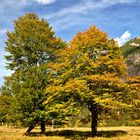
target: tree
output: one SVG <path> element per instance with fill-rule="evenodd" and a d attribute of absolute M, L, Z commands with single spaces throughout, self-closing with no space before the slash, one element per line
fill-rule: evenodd
<path fill-rule="evenodd" d="M 127 93 L 128 86 L 124 82 L 123 78 L 125 74 L 125 65 L 122 57 L 121 56 L 119 48 L 114 41 L 109 39 L 106 33 L 103 32 L 94 26 L 91 26 L 87 31 L 78 33 L 70 43 L 68 47 L 65 50 L 61 51 L 61 63 L 57 64 L 50 63 L 50 67 L 56 70 L 56 72 L 60 74 L 57 76 L 46 90 L 47 94 L 51 94 L 53 96 L 48 100 L 56 100 L 62 102 L 68 102 L 71 104 L 75 102 L 81 106 L 82 105 L 87 107 L 91 114 L 91 124 L 92 136 L 97 136 L 97 126 L 99 114 L 103 114 L 105 113 L 118 111 L 121 109 L 130 107 L 129 102 L 131 100 Z"/>
<path fill-rule="evenodd" d="M 6 82 L 4 86 L 1 87 L 0 92 L 0 121 L 2 124 L 6 124 L 6 125 L 10 124 L 14 124 L 16 123 L 15 114 L 16 102 L 16 98 L 13 96 L 12 95 L 9 89 L 8 90 L 8 86 L 5 86 L 7 85 Z"/>
<path fill-rule="evenodd" d="M 45 106 L 44 101 L 47 97 L 45 96 L 44 89 L 49 82 L 48 75 L 51 70 L 48 66 L 48 62 L 52 62 L 56 61 L 57 57 L 59 57 L 58 52 L 61 49 L 66 45 L 60 38 L 55 37 L 54 32 L 50 26 L 48 22 L 43 19 L 39 19 L 37 15 L 33 13 L 28 13 L 23 16 L 19 17 L 18 20 L 14 21 L 14 25 L 15 27 L 13 32 L 7 32 L 7 38 L 6 45 L 5 49 L 9 54 L 5 56 L 6 60 L 8 61 L 7 68 L 14 71 L 12 75 L 6 79 L 10 84 L 10 89 L 12 93 L 17 99 L 19 104 L 17 114 L 18 112 L 18 119 L 20 119 L 24 126 L 28 126 L 29 128 L 27 131 L 28 134 L 35 126 L 35 125 L 39 123 L 41 127 L 41 131 L 44 132 L 45 130 L 45 125 L 47 117 L 47 110 Z"/>
<path fill-rule="evenodd" d="M 135 123 L 136 124 L 140 124 L 140 106 L 140 74 L 140 48 L 139 44 L 140 42 L 140 38 L 138 37 L 136 38 L 134 38 L 124 44 L 121 48 L 122 55 L 124 56 L 126 65 L 127 65 L 127 69 L 128 75 L 126 79 L 127 84 L 128 84 L 130 89 L 129 94 L 131 97 L 132 95 L 133 100 L 130 101 L 133 102 L 133 109 L 129 112 L 129 115 L 128 115 L 125 113 L 126 116 L 129 116 L 130 120 L 129 122 Z M 123 115 L 124 117 L 124 114 Z"/>
<path fill-rule="evenodd" d="M 129 86 L 129 97 L 130 95 L 132 99 L 130 103 L 134 105 L 133 106 L 132 110 L 131 110 L 128 112 L 131 119 L 130 121 L 133 121 L 133 124 L 140 125 L 140 76 L 136 75 L 138 76 L 127 77 L 127 80 L 126 81 Z"/>

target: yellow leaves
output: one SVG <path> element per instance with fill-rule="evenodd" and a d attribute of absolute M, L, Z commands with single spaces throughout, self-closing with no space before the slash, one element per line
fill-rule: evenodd
<path fill-rule="evenodd" d="M 110 108 L 115 108 L 113 109 L 122 108 L 127 104 L 122 103 L 120 100 L 116 100 L 116 98 L 114 98 L 113 94 L 110 94 L 106 93 L 101 96 L 98 96 L 94 99 L 99 105 L 104 106 Z"/>
<path fill-rule="evenodd" d="M 124 82 L 121 80 L 116 76 L 114 75 L 116 74 L 104 73 L 104 75 L 98 75 L 100 74 L 96 75 L 90 75 L 84 76 L 82 77 L 87 79 L 88 80 L 95 81 L 99 82 L 98 81 L 102 82 L 100 81 L 104 82 L 102 81 L 106 82 L 104 81 L 111 82 L 115 82 L 113 83 L 118 82 L 116 83 Z"/>
<path fill-rule="evenodd" d="M 61 66 L 64 64 L 60 63 L 56 63 L 50 62 L 49 64 L 48 62 L 48 67 L 55 71 L 56 70 L 58 70 L 63 67 Z"/>
<path fill-rule="evenodd" d="M 125 107 L 125 97 L 127 97 L 125 93 L 128 87 L 126 85 L 123 80 L 119 78 L 124 74 L 125 68 L 124 62 L 120 55 L 119 49 L 116 45 L 114 41 L 109 39 L 106 33 L 101 31 L 94 26 L 93 26 L 86 31 L 78 33 L 70 43 L 69 46 L 60 52 L 62 63 L 62 65 L 58 65 L 50 64 L 53 69 L 59 69 L 60 67 L 62 73 L 57 77 L 60 81 L 58 81 L 58 87 L 52 86 L 50 89 L 51 91 L 59 93 L 59 95 L 67 98 L 71 98 L 75 101 L 82 102 L 85 104 L 89 104 L 90 102 L 94 101 L 102 107 L 114 108 L 118 108 Z"/>
<path fill-rule="evenodd" d="M 63 91 L 62 87 L 57 85 L 58 86 L 50 86 L 46 88 L 46 93 L 52 93 L 53 94 L 58 92 Z"/>
<path fill-rule="evenodd" d="M 136 103 L 137 102 L 139 101 L 140 103 L 140 76 L 136 76 L 132 77 L 127 77 L 127 79 L 126 79 L 129 86 L 129 94 L 132 96 L 133 100 L 132 101 Z"/>
<path fill-rule="evenodd" d="M 112 102 L 112 98 L 108 98 L 102 99 L 102 97 L 97 97 L 99 98 L 95 98 L 94 101 L 97 101 L 95 102 L 102 106 L 105 106 L 105 104 L 110 104 Z"/>
<path fill-rule="evenodd" d="M 113 40 L 109 40 L 109 39 L 106 33 L 99 30 L 97 27 L 93 26 L 84 32 L 81 32 L 76 35 L 70 43 L 68 47 L 63 51 L 62 52 L 62 56 L 65 61 L 64 62 L 71 67 L 79 69 L 79 72 L 86 73 L 84 74 L 91 73 L 89 74 L 93 73 L 93 74 L 97 73 L 102 75 L 105 72 L 112 73 L 116 73 L 116 75 L 120 76 L 124 74 L 125 68 L 124 62 L 120 55 L 120 51 Z"/>
<path fill-rule="evenodd" d="M 99 105 L 106 108 L 115 109 L 122 109 L 120 108 L 124 109 L 122 108 L 129 108 L 133 106 L 131 104 L 129 105 L 120 101 L 117 101 L 117 100 L 112 97 L 114 96 L 110 97 L 112 96 L 107 97 L 106 95 L 106 97 L 102 96 L 100 97 L 98 97 L 94 99 Z"/>
<path fill-rule="evenodd" d="M 127 80 L 126 78 L 128 85 L 129 83 L 130 88 L 132 88 L 132 89 L 137 91 L 140 92 L 140 76 L 135 76 L 131 77 L 127 77 Z"/>
<path fill-rule="evenodd" d="M 140 76 L 138 75 L 139 76 L 127 77 L 127 79 L 128 83 L 132 84 L 135 83 L 139 83 L 140 85 Z"/>
<path fill-rule="evenodd" d="M 82 51 L 82 49 L 87 48 L 92 46 L 96 48 L 101 48 L 99 49 L 106 47 L 108 43 L 108 38 L 106 33 L 101 31 L 97 28 L 95 27 L 97 26 L 93 26 L 91 27 L 87 30 L 84 32 L 82 32 L 78 33 L 70 43 L 70 46 L 78 46 L 80 50 L 81 49 Z"/>
<path fill-rule="evenodd" d="M 81 91 L 85 90 L 86 86 L 86 84 L 84 80 L 75 79 L 71 79 L 66 83 L 65 87 L 65 91 L 68 92 L 83 92 Z"/>

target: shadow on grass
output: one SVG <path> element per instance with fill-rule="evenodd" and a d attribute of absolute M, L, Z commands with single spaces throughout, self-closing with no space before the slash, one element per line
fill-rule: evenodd
<path fill-rule="evenodd" d="M 58 130 L 54 130 L 56 131 L 49 131 L 44 133 L 44 134 L 37 132 L 32 132 L 29 134 L 27 135 L 30 136 L 38 136 L 42 135 L 49 136 L 62 136 L 66 138 L 68 138 L 72 140 L 85 140 L 89 138 L 90 136 L 91 138 L 91 132 L 89 131 L 84 131 L 68 130 L 60 130 L 62 131 Z M 127 133 L 126 131 L 118 130 L 116 131 L 98 131 L 98 137 L 107 137 L 107 138 L 119 136 L 124 135 L 128 134 Z"/>

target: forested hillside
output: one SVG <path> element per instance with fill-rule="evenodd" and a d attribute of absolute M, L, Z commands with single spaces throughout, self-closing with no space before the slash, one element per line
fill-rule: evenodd
<path fill-rule="evenodd" d="M 126 63 L 128 67 L 127 70 L 128 68 L 128 73 L 130 76 L 139 75 L 140 75 L 140 37 L 136 37 L 138 38 L 135 38 L 131 40 L 124 44 L 121 48 L 122 55 L 125 57 L 126 61 Z"/>

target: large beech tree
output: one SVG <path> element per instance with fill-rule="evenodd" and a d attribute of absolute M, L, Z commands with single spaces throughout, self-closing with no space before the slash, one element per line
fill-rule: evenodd
<path fill-rule="evenodd" d="M 110 40 L 105 32 L 103 32 L 94 26 L 93 26 L 84 32 L 79 32 L 72 40 L 69 45 L 65 50 L 61 51 L 61 56 L 60 63 L 56 64 L 52 63 L 49 64 L 52 69 L 54 69 L 54 73 L 58 73 L 55 79 L 52 79 L 52 84 L 49 86 L 47 86 L 46 93 L 52 95 L 48 98 L 48 102 L 59 101 L 63 104 L 64 102 L 68 102 L 71 106 L 74 102 L 81 106 L 86 106 L 89 110 L 91 114 L 91 124 L 92 136 L 97 136 L 97 128 L 98 118 L 99 114 L 103 114 L 109 112 L 116 112 L 125 108 L 128 108 L 132 105 L 129 105 L 131 99 L 127 92 L 128 86 L 124 83 L 123 78 L 125 74 L 125 65 L 120 53 L 120 49 L 119 48 L 114 41 L 115 40 Z"/>
<path fill-rule="evenodd" d="M 44 93 L 44 89 L 48 83 L 48 74 L 51 70 L 48 67 L 47 63 L 52 61 L 53 63 L 57 59 L 58 55 L 58 51 L 66 45 L 62 42 L 60 38 L 55 37 L 55 33 L 49 25 L 48 22 L 43 19 L 39 19 L 37 15 L 33 13 L 29 13 L 25 15 L 18 18 L 14 23 L 14 30 L 10 32 L 7 32 L 7 37 L 5 50 L 9 53 L 5 57 L 8 62 L 7 64 L 7 68 L 14 71 L 12 75 L 5 79 L 9 81 L 10 87 L 11 92 L 16 98 L 18 102 L 18 107 L 17 114 L 18 112 L 18 117 L 24 126 L 28 126 L 30 128 L 26 131 L 28 133 L 34 128 L 36 124 L 40 124 L 42 133 L 45 131 L 45 124 L 47 120 L 47 110 L 44 101 L 47 98 Z"/>

